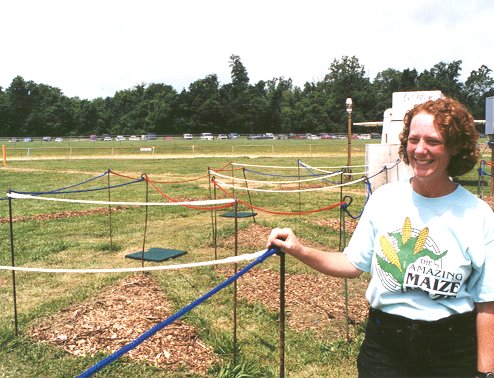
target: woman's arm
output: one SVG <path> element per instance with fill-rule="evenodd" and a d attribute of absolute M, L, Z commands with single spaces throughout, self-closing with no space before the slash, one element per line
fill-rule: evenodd
<path fill-rule="evenodd" d="M 478 364 L 477 368 L 479 372 L 494 372 L 494 302 L 476 303 L 477 313 L 477 327 L 478 349 Z"/>
<path fill-rule="evenodd" d="M 278 247 L 283 251 L 295 257 L 307 265 L 325 274 L 336 277 L 349 278 L 354 278 L 359 276 L 362 272 L 351 263 L 346 255 L 340 252 L 324 252 L 320 250 L 304 246 L 300 242 L 291 229 L 287 228 L 277 228 L 272 230 L 267 243 L 268 247 L 274 246 Z"/>

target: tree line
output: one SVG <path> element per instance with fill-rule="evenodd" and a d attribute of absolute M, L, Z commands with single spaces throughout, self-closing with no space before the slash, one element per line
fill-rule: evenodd
<path fill-rule="evenodd" d="M 466 104 L 476 119 L 485 119 L 485 98 L 494 95 L 494 82 L 491 69 L 484 65 L 472 71 L 464 82 L 460 81 L 462 61 L 440 62 L 420 73 L 415 69 L 398 70 L 390 68 L 378 73 L 373 80 L 366 76 L 365 68 L 355 56 L 345 56 L 332 62 L 325 77 L 320 81 L 305 83 L 303 87 L 294 86 L 291 79 L 282 77 L 251 84 L 247 70 L 238 55 L 230 55 L 231 82 L 221 85 L 216 74 L 211 74 L 190 84 L 188 88 L 179 92 L 169 85 L 161 83 L 141 84 L 129 89 L 118 91 L 111 97 L 89 100 L 76 97 L 69 98 L 58 88 L 25 80 L 22 76 L 15 77 L 8 88 L 0 88 L 0 136 L 74 136 L 96 134 L 144 134 L 152 132 L 161 135 L 195 134 L 203 132 L 222 133 L 234 132 L 248 134 L 269 132 L 278 133 L 292 133 L 345 132 L 347 117 L 344 100 L 350 96 L 354 103 L 352 117 L 354 122 L 371 121 L 381 121 L 385 110 L 391 107 L 392 92 L 437 90 Z"/>

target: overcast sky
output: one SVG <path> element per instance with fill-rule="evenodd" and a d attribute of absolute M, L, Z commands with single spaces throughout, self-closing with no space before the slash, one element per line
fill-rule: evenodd
<path fill-rule="evenodd" d="M 291 78 L 296 86 L 322 79 L 333 61 L 346 55 L 357 57 L 371 80 L 381 71 L 390 68 L 401 70 L 411 68 L 420 72 L 440 62 L 463 61 L 461 82 L 474 70 L 484 64 L 494 71 L 494 0 L 349 0 L 343 1 L 321 0 L 133 0 L 3 0 L 0 4 L 0 87 L 7 88 L 15 76 L 60 88 L 66 96 L 90 99 L 115 95 L 116 91 L 132 88 L 139 84 L 162 83 L 172 85 L 178 92 L 210 74 L 217 74 L 222 85 L 230 82 L 229 56 L 239 55 L 253 83 L 278 77 Z"/>

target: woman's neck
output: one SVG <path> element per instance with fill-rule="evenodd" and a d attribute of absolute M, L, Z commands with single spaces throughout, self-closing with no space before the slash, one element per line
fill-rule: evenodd
<path fill-rule="evenodd" d="M 449 194 L 453 192 L 457 188 L 457 184 L 452 181 L 449 177 L 443 180 L 438 181 L 434 182 L 429 182 L 413 177 L 410 180 L 412 188 L 416 193 L 424 197 L 433 198 L 441 197 Z"/>

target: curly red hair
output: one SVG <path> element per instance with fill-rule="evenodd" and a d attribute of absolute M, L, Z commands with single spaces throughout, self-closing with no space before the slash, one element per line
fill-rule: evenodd
<path fill-rule="evenodd" d="M 434 100 L 430 100 L 417 105 L 406 113 L 404 119 L 404 127 L 400 135 L 400 143 L 399 154 L 402 160 L 408 165 L 410 160 L 407 154 L 407 145 L 411 122 L 414 116 L 419 113 L 427 113 L 433 115 L 435 124 L 443 136 L 445 141 L 446 148 L 455 152 L 450 161 L 448 167 L 448 175 L 452 177 L 460 176 L 470 171 L 477 163 L 479 156 L 479 151 L 478 142 L 479 134 L 476 129 L 474 120 L 472 116 L 465 106 L 456 100 L 448 97 L 444 97 Z"/>

